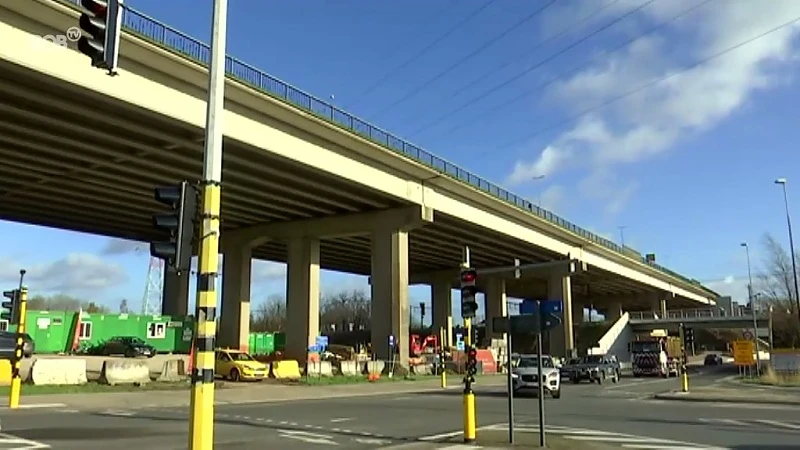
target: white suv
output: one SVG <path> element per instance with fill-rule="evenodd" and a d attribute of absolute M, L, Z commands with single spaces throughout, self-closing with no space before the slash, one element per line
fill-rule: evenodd
<path fill-rule="evenodd" d="M 540 378 L 538 368 L 538 355 L 520 355 L 520 359 L 512 373 L 513 385 L 514 394 L 521 392 L 538 392 L 539 381 L 541 377 L 544 392 L 550 394 L 555 400 L 561 397 L 560 375 L 560 370 L 556 368 L 552 358 L 548 355 L 542 355 L 542 373 Z"/>

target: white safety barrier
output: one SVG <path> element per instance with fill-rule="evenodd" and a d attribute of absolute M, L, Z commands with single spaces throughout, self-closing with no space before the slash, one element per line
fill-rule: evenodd
<path fill-rule="evenodd" d="M 29 381 L 35 385 L 77 385 L 87 383 L 87 363 L 85 359 L 50 358 L 52 359 L 35 359 L 29 373 Z"/>
<path fill-rule="evenodd" d="M 417 375 L 431 375 L 432 373 L 432 365 L 430 364 L 419 364 L 417 365 L 411 366 L 412 372 L 413 373 Z"/>
<path fill-rule="evenodd" d="M 183 380 L 186 376 L 185 361 L 182 359 L 174 359 L 165 361 L 161 372 L 156 381 L 165 382 L 175 382 Z"/>
<path fill-rule="evenodd" d="M 340 371 L 343 376 L 356 376 L 360 375 L 361 371 L 359 370 L 359 366 L 358 362 L 354 361 L 339 361 L 339 367 Z"/>
<path fill-rule="evenodd" d="M 385 367 L 385 362 L 380 360 L 374 361 L 367 361 L 363 369 L 364 373 L 369 374 L 381 374 Z"/>
<path fill-rule="evenodd" d="M 310 376 L 314 376 L 333 377 L 332 363 L 328 361 L 321 361 L 317 362 L 313 361 L 308 361 L 306 368 L 306 374 Z"/>
<path fill-rule="evenodd" d="M 104 360 L 99 382 L 103 384 L 113 385 L 122 384 L 144 384 L 150 382 L 150 374 L 148 365 L 146 361 L 142 361 L 129 359 L 130 360 Z"/>

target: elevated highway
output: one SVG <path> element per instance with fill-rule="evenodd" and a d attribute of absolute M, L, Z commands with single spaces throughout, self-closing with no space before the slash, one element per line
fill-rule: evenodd
<path fill-rule="evenodd" d="M 671 331 L 679 330 L 680 324 L 695 328 L 724 329 L 753 329 L 753 316 L 749 314 L 739 314 L 735 315 L 727 314 L 717 308 L 699 308 L 697 309 L 671 310 L 666 311 L 666 315 L 661 316 L 657 313 L 649 312 L 631 312 L 629 322 L 634 331 L 649 331 L 655 329 L 667 329 Z M 758 328 L 769 328 L 769 318 L 768 314 L 757 312 L 755 317 Z"/>
<path fill-rule="evenodd" d="M 227 58 L 227 69 L 222 216 L 225 259 L 221 337 L 231 345 L 246 343 L 251 258 L 288 262 L 289 327 L 303 339 L 291 350 L 298 354 L 317 334 L 318 268 L 372 275 L 372 297 L 388 303 L 372 307 L 376 321 L 372 343 L 385 346 L 385 335 L 407 336 L 407 283 L 433 284 L 435 325 L 444 325 L 449 312 L 452 269 L 460 264 L 463 245 L 470 245 L 475 267 L 507 266 L 515 257 L 528 264 L 576 257 L 589 268 L 585 272 L 486 282 L 488 315 L 503 314 L 505 297 L 561 297 L 573 305 L 620 303 L 628 310 L 711 305 L 717 294 L 695 281 L 652 263 L 454 165 L 235 59 Z M 62 32 L 77 23 L 78 11 L 72 3 L 52 0 L 0 3 L 0 89 L 0 174 L 6 182 L 0 187 L 1 219 L 144 241 L 155 239 L 150 217 L 159 207 L 152 199 L 153 186 L 201 177 L 208 46 L 131 9 L 125 10 L 120 75 L 112 78 L 90 67 L 88 60 L 74 49 L 41 43 L 40 36 Z M 168 285 L 169 312 L 185 312 L 188 280 L 172 280 Z M 568 317 L 563 347 L 571 347 L 571 309 Z"/>

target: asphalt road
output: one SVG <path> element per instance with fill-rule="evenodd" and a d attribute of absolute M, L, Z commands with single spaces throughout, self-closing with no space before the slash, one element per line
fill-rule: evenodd
<path fill-rule="evenodd" d="M 795 407 L 669 402 L 648 399 L 653 393 L 677 388 L 680 381 L 656 379 L 623 379 L 619 384 L 591 385 L 564 385 L 562 399 L 546 399 L 546 420 L 550 434 L 575 440 L 577 449 L 580 442 L 599 440 L 608 445 L 644 449 L 667 449 L 718 448 L 744 450 L 796 449 L 800 434 L 800 414 Z M 460 391 L 449 390 L 431 393 L 239 405 L 223 405 L 216 408 L 216 448 L 284 448 L 291 446 L 300 449 L 333 448 L 351 449 L 402 448 L 446 448 L 462 427 Z M 188 414 L 185 408 L 156 408 L 124 411 L 107 410 L 90 412 L 63 410 L 44 410 L 0 411 L 0 421 L 4 435 L 0 436 L 0 449 L 44 448 L 71 449 L 103 449 L 133 445 L 154 449 L 185 449 L 187 445 Z M 476 387 L 479 426 L 502 429 L 507 417 L 507 402 L 504 388 Z M 535 432 L 538 419 L 536 398 L 518 398 L 515 402 L 517 425 L 523 433 Z M 715 371 L 690 378 L 694 386 L 719 382 L 728 372 Z M 24 444 L 19 439 L 28 439 L 40 444 Z"/>

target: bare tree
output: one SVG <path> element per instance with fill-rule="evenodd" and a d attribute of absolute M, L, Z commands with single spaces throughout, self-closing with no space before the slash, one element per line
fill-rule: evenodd
<path fill-rule="evenodd" d="M 361 290 L 354 290 L 352 291 L 342 291 L 332 294 L 324 296 L 321 300 L 321 311 L 320 324 L 323 329 L 334 331 L 349 331 L 352 323 L 352 330 L 359 330 L 368 328 L 370 319 L 371 309 L 371 301 L 367 294 Z"/>
<path fill-rule="evenodd" d="M 91 301 L 87 301 L 64 294 L 57 294 L 48 297 L 37 295 L 31 297 L 28 302 L 28 310 L 59 311 L 76 311 L 81 308 L 88 313 L 95 313 L 106 314 L 110 312 L 109 308 Z"/>
<path fill-rule="evenodd" d="M 797 318 L 797 313 L 794 299 L 794 290 L 791 254 L 772 236 L 767 233 L 763 239 L 765 254 L 763 262 L 763 270 L 757 275 L 758 283 L 756 289 L 760 294 L 762 307 L 771 307 L 773 320 L 773 337 L 775 347 L 797 347 L 800 343 L 800 325 Z"/>
<path fill-rule="evenodd" d="M 285 330 L 286 322 L 286 300 L 283 296 L 277 295 L 271 295 L 262 303 L 257 306 L 251 313 L 251 329 L 256 332 L 277 332 Z"/>

